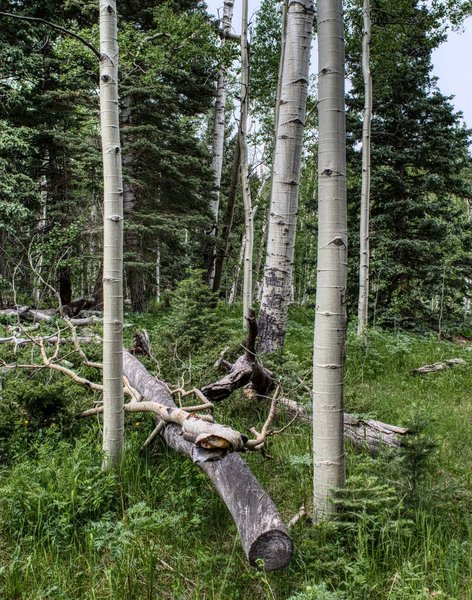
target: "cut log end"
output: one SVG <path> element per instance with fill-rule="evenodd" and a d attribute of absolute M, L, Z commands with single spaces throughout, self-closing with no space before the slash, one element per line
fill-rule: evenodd
<path fill-rule="evenodd" d="M 293 551 L 293 546 L 292 541 L 285 531 L 278 529 L 273 529 L 263 533 L 253 542 L 249 551 L 248 558 L 251 565 L 255 567 L 263 567 L 265 571 L 273 571 L 281 569 L 287 566 L 291 559 Z"/>

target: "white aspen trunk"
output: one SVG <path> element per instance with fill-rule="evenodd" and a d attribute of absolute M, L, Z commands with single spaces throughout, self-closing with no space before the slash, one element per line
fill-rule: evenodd
<path fill-rule="evenodd" d="M 248 8 L 248 0 L 243 0 L 242 11 L 241 42 L 241 96 L 240 119 L 240 137 L 241 175 L 245 220 L 245 243 L 243 289 L 243 327 L 246 328 L 247 324 L 246 318 L 249 318 L 252 307 L 253 290 L 252 277 L 254 236 L 253 215 L 250 186 L 249 182 L 248 165 L 247 124 L 248 116 L 249 94 L 249 67 L 248 44 L 247 36 L 248 30 L 247 22 Z"/>
<path fill-rule="evenodd" d="M 40 248 L 38 257 L 35 266 L 35 273 L 33 281 L 33 288 L 32 292 L 33 302 L 36 307 L 38 307 L 41 299 L 41 275 L 44 258 L 42 250 Z M 47 187 L 47 181 L 45 177 L 42 177 L 41 188 L 41 200 L 40 219 L 38 225 L 38 232 L 40 240 L 42 239 L 47 221 L 47 202 L 48 198 Z"/>
<path fill-rule="evenodd" d="M 372 81 L 370 67 L 370 41 L 371 35 L 370 0 L 364 0 L 363 11 L 362 65 L 365 99 L 363 121 L 362 146 L 362 176 L 360 222 L 360 252 L 359 277 L 358 324 L 357 333 L 358 337 L 363 336 L 368 320 L 369 278 L 369 257 L 370 253 L 369 244 L 370 183 L 371 178 L 370 171 L 371 120 L 372 114 Z"/>
<path fill-rule="evenodd" d="M 213 151 L 213 157 L 212 166 L 214 174 L 215 194 L 215 199 L 210 201 L 210 207 L 213 217 L 214 222 L 209 235 L 216 236 L 218 225 L 220 197 L 220 191 L 224 148 L 225 122 L 226 90 L 227 86 L 226 67 L 222 66 L 218 71 L 217 86 L 217 92 L 215 106 L 215 117 L 212 149 Z M 230 32 L 233 13 L 234 0 L 225 0 L 223 10 L 223 15 L 220 24 L 221 47 L 223 47 Z M 212 253 L 209 283 L 212 287 L 214 282 L 216 253 L 214 247 Z"/>
<path fill-rule="evenodd" d="M 318 87 L 319 142 L 318 155 L 318 247 L 316 301 L 313 370 L 313 433 L 314 477 L 314 515 L 317 520 L 326 518 L 334 509 L 330 496 L 332 489 L 343 487 L 345 480 L 345 467 L 343 429 L 343 390 L 346 312 L 347 237 L 346 200 L 346 158 L 344 84 L 344 40 L 342 0 L 317 0 L 319 70 Z"/>
<path fill-rule="evenodd" d="M 230 305 L 234 304 L 236 298 L 239 281 L 241 269 L 244 259 L 246 252 L 246 239 L 244 235 L 241 244 L 240 254 L 239 256 L 236 273 L 234 279 L 231 289 L 228 301 Z"/>
<path fill-rule="evenodd" d="M 104 407 L 103 428 L 104 469 L 117 468 L 121 464 L 124 435 L 123 360 L 123 194 L 118 99 L 118 51 L 116 2 L 112 0 L 101 0 L 100 7 L 100 115 L 103 163 L 104 197 L 104 218 L 103 309 L 103 401 Z"/>
<path fill-rule="evenodd" d="M 259 323 L 259 350 L 263 352 L 272 352 L 283 346 L 291 294 L 293 261 L 294 255 L 301 161 L 308 84 L 310 51 L 313 20 L 313 0 L 288 0 L 285 49 L 283 55 L 282 77 L 280 95 L 278 123 L 273 162 L 273 174 L 269 221 L 267 250 Z"/>

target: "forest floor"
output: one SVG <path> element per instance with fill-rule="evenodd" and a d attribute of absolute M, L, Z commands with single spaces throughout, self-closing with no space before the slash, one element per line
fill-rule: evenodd
<path fill-rule="evenodd" d="M 349 328 L 345 393 L 346 411 L 413 428 L 417 432 L 402 452 L 385 451 L 373 458 L 365 451 L 347 447 L 347 488 L 339 494 L 339 515 L 334 521 L 313 526 L 308 519 L 300 519 L 291 531 L 295 549 L 291 564 L 281 572 L 267 573 L 250 568 L 240 545 L 232 518 L 204 475 L 192 463 L 167 450 L 160 441 L 142 453 L 140 447 L 154 426 L 151 416 L 126 416 L 126 453 L 120 476 L 101 473 L 101 419 L 77 420 L 75 414 L 92 404 L 94 393 L 47 369 L 2 371 L 0 425 L 0 597 L 7 599 L 115 599 L 276 600 L 381 599 L 472 599 L 472 343 L 440 341 L 436 337 L 369 330 L 366 345 L 359 344 Z M 182 383 L 189 389 L 218 379 L 212 366 L 222 348 L 229 345 L 228 358 L 238 356 L 243 336 L 240 307 L 208 309 L 181 305 L 174 310 L 157 310 L 147 315 L 127 315 L 126 344 L 130 343 L 134 329 L 145 327 L 150 335 L 156 361 L 146 360 L 146 366 L 170 384 Z M 251 452 L 244 456 L 287 522 L 304 504 L 310 514 L 312 490 L 311 426 L 297 421 L 284 434 L 268 439 L 267 457 Z M 296 307 L 291 312 L 285 350 L 264 360 L 282 381 L 283 394 L 309 407 L 309 395 L 300 380 L 310 385 L 313 311 Z M 264 423 L 268 403 L 246 397 L 240 390 L 215 408 L 216 419 L 245 432 Z M 467 364 L 423 376 L 412 376 L 412 368 L 452 357 L 465 359 Z M 0 352 L 5 362 L 40 362 L 30 344 L 14 355 L 11 345 L 2 344 Z M 69 366 L 89 378 L 99 377 L 92 367 L 84 367 L 66 344 L 60 351 Z M 92 359 L 100 358 L 100 346 L 91 344 L 86 349 Z M 291 417 L 283 412 L 278 416 L 276 427 L 286 424 Z M 10 336 L 5 323 L 0 326 L 0 337 Z M 41 325 L 41 331 L 50 332 L 50 326 Z"/>

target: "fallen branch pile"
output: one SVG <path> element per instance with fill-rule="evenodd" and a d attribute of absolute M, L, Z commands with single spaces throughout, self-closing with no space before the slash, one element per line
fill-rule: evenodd
<path fill-rule="evenodd" d="M 221 401 L 230 396 L 233 391 L 243 387 L 250 390 L 263 399 L 267 397 L 268 392 L 276 385 L 274 375 L 256 358 L 255 349 L 257 333 L 257 324 L 253 312 L 249 319 L 248 335 L 244 354 L 237 359 L 233 364 L 224 359 L 224 352 L 220 356 L 214 367 L 226 370 L 229 374 L 214 383 L 204 386 L 201 390 L 205 397 L 212 401 Z M 409 429 L 361 417 L 353 414 L 344 413 L 344 437 L 357 447 L 366 449 L 374 455 L 383 447 L 398 448 L 404 445 L 407 436 L 412 433 Z M 277 404 L 285 406 L 294 417 L 307 421 L 312 421 L 312 416 L 303 406 L 292 400 L 282 397 L 277 399 Z M 302 386 L 311 394 L 310 388 L 300 379 Z"/>

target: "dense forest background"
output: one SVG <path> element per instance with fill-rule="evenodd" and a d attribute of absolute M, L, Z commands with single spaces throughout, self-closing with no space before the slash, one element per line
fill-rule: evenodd
<path fill-rule="evenodd" d="M 372 128 L 371 294 L 370 311 L 375 323 L 421 330 L 462 327 L 468 311 L 470 259 L 470 179 L 469 132 L 448 98 L 441 94 L 431 73 L 431 52 L 445 39 L 448 21 L 443 6 L 433 10 L 412 1 L 393 6 L 380 3 L 373 8 L 372 75 L 375 85 Z M 201 3 L 165 3 L 123 4 L 120 11 L 121 78 L 120 89 L 124 172 L 126 301 L 131 310 L 141 312 L 173 290 L 188 268 L 207 268 L 209 231 L 213 225 L 209 205 L 215 192 L 211 164 L 212 109 L 217 68 L 223 63 L 230 67 L 234 83 L 229 93 L 221 216 L 230 185 L 237 99 L 237 44 L 231 42 L 220 48 L 216 28 Z M 47 27 L 2 17 L 2 127 L 0 153 L 2 162 L 0 287 L 2 304 L 13 302 L 13 289 L 42 306 L 54 301 L 49 290 L 39 285 L 39 276 L 59 291 L 64 305 L 74 298 L 94 296 L 99 303 L 101 274 L 101 202 L 98 109 L 95 56 L 82 44 Z M 255 280 L 260 282 L 264 257 L 264 226 L 268 211 L 270 165 L 273 143 L 273 117 L 280 45 L 280 6 L 265 1 L 253 21 L 251 52 L 251 184 L 255 201 Z M 350 246 L 349 311 L 355 314 L 363 88 L 360 66 L 361 9 L 354 3 L 347 6 L 347 69 L 351 86 L 347 97 L 349 154 L 348 185 Z M 309 98 L 292 300 L 301 304 L 313 302 L 316 255 L 316 120 L 314 79 Z M 15 11 L 51 20 L 97 43 L 94 9 L 69 3 L 59 16 L 47 2 L 15 5 Z M 233 284 L 239 294 L 238 265 L 244 217 L 240 201 L 236 203 L 232 224 L 224 272 L 219 294 L 228 300 Z M 1 9 L 13 10 L 5 1 Z"/>
<path fill-rule="evenodd" d="M 472 176 L 469 129 L 432 74 L 432 54 L 471 11 L 469 3 L 373 0 L 370 52 L 373 83 L 369 327 L 356 336 L 364 85 L 362 73 L 362 2 L 345 1 L 348 237 L 347 342 L 345 379 L 345 411 L 366 423 L 379 419 L 408 431 L 395 448 L 346 444 L 346 487 L 336 493 L 334 518 L 314 525 L 311 430 L 313 325 L 316 293 L 318 172 L 317 76 L 309 81 L 289 316 L 284 347 L 260 359 L 277 378 L 277 393 L 289 403 L 279 403 L 263 452 L 245 452 L 244 459 L 275 503 L 289 528 L 295 549 L 290 565 L 278 574 L 250 567 L 231 516 L 203 473 L 157 440 L 148 442 L 155 425 L 151 414 L 127 414 L 124 460 L 119 473 L 102 471 L 101 418 L 77 419 L 78 413 L 100 403 L 102 325 L 99 318 L 103 302 L 103 193 L 97 56 L 72 33 L 99 47 L 99 30 L 95 1 L 0 0 L 0 509 L 0 596 L 10 599 L 243 599 L 298 600 L 431 599 L 470 600 L 472 592 L 472 453 L 470 373 L 472 233 L 471 222 Z M 238 177 L 241 76 L 239 40 L 228 37 L 222 45 L 218 23 L 203 3 L 190 0 L 119 0 L 120 114 L 123 166 L 125 347 L 136 349 L 135 331 L 148 343 L 146 356 L 139 357 L 150 373 L 165 381 L 184 405 L 183 390 L 201 389 L 219 378 L 214 361 L 234 363 L 247 350 L 242 315 L 245 218 L 242 187 Z M 275 112 L 282 33 L 283 2 L 264 0 L 250 22 L 249 180 L 254 210 L 253 291 L 256 311 L 262 296 L 270 204 Z M 249 435 L 266 423 L 270 398 L 237 389 L 227 401 L 215 405 L 215 419 Z M 227 85 L 222 181 L 217 187 L 212 162 L 216 84 L 220 69 L 226 69 Z M 413 375 L 414 368 L 442 362 L 444 369 L 425 375 Z M 73 331 L 68 320 L 83 308 L 86 322 Z M 218 224 L 211 209 L 216 198 L 220 201 Z M 10 18 L 8 12 L 44 22 Z"/>

